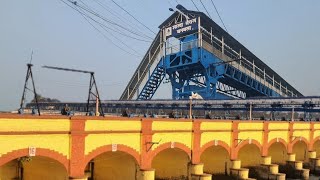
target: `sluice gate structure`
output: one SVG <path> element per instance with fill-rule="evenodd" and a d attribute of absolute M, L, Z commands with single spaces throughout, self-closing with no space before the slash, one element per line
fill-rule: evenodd
<path fill-rule="evenodd" d="M 171 84 L 172 90 L 172 99 L 188 99 L 192 93 L 196 93 L 200 95 L 205 99 L 243 99 L 251 97 L 299 97 L 303 95 L 256 56 L 208 17 L 203 12 L 191 11 L 186 9 L 178 4 L 177 11 L 173 14 L 159 26 L 160 29 L 151 45 L 122 94 L 119 100 L 147 100 L 152 98 L 163 81 Z"/>

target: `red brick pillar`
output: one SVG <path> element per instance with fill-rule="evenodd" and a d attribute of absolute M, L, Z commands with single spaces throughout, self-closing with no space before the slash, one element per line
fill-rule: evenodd
<path fill-rule="evenodd" d="M 236 160 L 238 157 L 237 147 L 238 143 L 238 126 L 239 122 L 237 121 L 233 121 L 232 126 L 232 135 L 231 150 L 230 159 L 232 160 Z"/>
<path fill-rule="evenodd" d="M 268 128 L 269 122 L 264 122 L 263 127 L 263 137 L 262 152 L 262 156 L 267 156 L 268 154 L 268 138 L 269 130 Z"/>
<path fill-rule="evenodd" d="M 139 167 L 143 170 L 151 169 L 151 165 L 152 161 L 151 153 L 153 144 L 152 143 L 152 126 L 153 120 L 144 120 L 144 118 L 141 122 L 142 125 L 140 126 L 142 127 L 141 132 L 141 156 L 140 161 L 141 167 Z"/>
<path fill-rule="evenodd" d="M 191 150 L 192 156 L 191 154 L 192 160 L 192 164 L 198 164 L 200 163 L 200 159 L 201 153 L 200 155 L 201 147 L 201 121 L 199 120 L 194 120 L 193 123 L 193 134 L 192 139 L 193 137 L 192 152 Z"/>
<path fill-rule="evenodd" d="M 85 130 L 85 121 L 87 120 L 82 119 L 78 119 L 72 118 L 71 120 L 70 141 L 70 153 L 71 151 L 70 158 L 70 162 L 69 167 L 70 171 L 69 172 L 69 176 L 73 178 L 83 178 L 85 174 L 84 175 L 85 161 L 85 138 L 86 136 L 84 132 Z"/>

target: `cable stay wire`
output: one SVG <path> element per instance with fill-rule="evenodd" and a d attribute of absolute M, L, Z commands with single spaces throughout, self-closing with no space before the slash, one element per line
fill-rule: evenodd
<path fill-rule="evenodd" d="M 220 14 L 217 9 L 213 1 L 214 0 L 211 0 L 212 5 L 213 5 L 215 10 L 217 14 L 225 29 L 227 33 L 229 33 L 224 23 L 224 22 L 221 17 Z"/>
<path fill-rule="evenodd" d="M 106 39 L 112 43 L 114 45 L 123 51 L 131 55 L 138 57 L 141 57 L 138 55 L 134 54 L 130 52 L 118 45 L 114 42 L 99 29 L 95 26 L 88 20 L 86 16 L 89 16 L 85 14 L 78 9 L 72 6 L 63 0 L 59 0 L 64 3 L 71 8 L 78 12 L 92 27 L 98 32 Z"/>
<path fill-rule="evenodd" d="M 107 23 L 108 23 L 112 25 L 116 26 L 124 30 L 126 30 L 126 31 L 136 35 L 137 36 L 144 38 L 148 38 L 144 36 L 143 36 L 136 32 L 132 31 L 132 30 L 125 27 L 113 21 L 108 19 L 105 17 L 94 11 L 89 8 L 87 8 L 83 6 L 78 3 L 76 2 L 78 1 L 67 0 L 67 1 L 75 6 L 80 8 L 85 11 L 99 18 Z M 151 38 L 150 38 L 148 39 L 153 39 Z"/>
<path fill-rule="evenodd" d="M 206 8 L 202 1 L 203 0 L 200 0 L 200 2 L 207 13 L 210 18 L 211 20 L 212 18 Z"/>
<path fill-rule="evenodd" d="M 153 38 L 149 36 L 140 30 L 138 28 L 134 27 L 133 23 L 130 21 L 125 20 L 125 18 L 119 13 L 118 13 L 100 1 L 98 0 L 94 0 L 95 2 L 105 10 L 107 11 L 122 22 L 127 25 L 131 28 L 143 35 L 147 37 L 148 38 L 153 39 Z M 130 24 L 131 22 L 132 24 Z"/>
<path fill-rule="evenodd" d="M 129 12 L 113 0 L 110 0 L 115 4 L 121 9 L 127 13 L 129 15 L 140 24 L 146 28 L 147 29 L 154 34 L 158 34 L 156 33 L 147 26 L 140 21 L 136 18 Z"/>
<path fill-rule="evenodd" d="M 196 5 L 193 0 L 191 0 L 194 6 L 196 7 L 197 11 L 200 11 L 198 7 Z"/>

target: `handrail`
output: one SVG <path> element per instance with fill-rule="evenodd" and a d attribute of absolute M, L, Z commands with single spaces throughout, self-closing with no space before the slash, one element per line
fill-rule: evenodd
<path fill-rule="evenodd" d="M 204 28 L 202 26 L 201 28 L 202 32 L 205 32 L 201 34 L 211 39 L 213 39 L 221 43 L 223 46 L 228 48 L 234 53 L 241 59 L 243 59 L 249 63 L 255 71 L 257 70 L 261 72 L 265 76 L 267 76 L 274 81 L 273 85 L 274 84 L 276 83 L 276 79 L 275 81 L 273 77 L 272 77 L 266 73 L 264 72 L 266 71 L 261 69 L 253 63 L 251 62 L 241 55 L 241 58 L 240 55 L 240 54 L 234 50 L 217 37 L 215 36 Z M 293 91 L 288 90 L 288 87 L 284 86 L 279 82 L 277 82 L 280 86 L 280 87 L 276 89 L 278 89 L 280 93 L 279 94 L 291 95 L 295 96 L 298 94 L 294 94 Z M 286 89 L 286 93 L 282 92 L 282 89 Z M 222 48 L 222 46 L 218 44 L 213 41 L 216 44 Z M 224 50 L 226 50 L 225 47 Z M 218 48 L 217 50 L 219 50 Z M 265 77 L 264 79 L 266 79 Z"/>
<path fill-rule="evenodd" d="M 201 28 L 203 33 L 201 34 L 203 35 L 207 38 L 211 40 L 211 46 L 213 42 L 214 43 L 219 47 L 221 48 L 221 50 L 213 46 L 213 48 L 214 48 L 222 53 L 222 49 L 224 50 L 224 54 L 233 59 L 237 58 L 242 59 L 238 62 L 234 62 L 239 65 L 242 66 L 249 71 L 254 73 L 254 75 L 259 77 L 264 80 L 264 84 L 266 82 L 276 89 L 277 93 L 281 95 L 290 96 L 290 95 L 295 96 L 297 96 L 285 86 L 284 86 L 279 82 L 278 82 L 272 77 L 263 70 L 247 59 L 242 55 L 236 51 L 226 44 L 221 40 L 206 30 L 202 27 Z M 267 79 L 274 81 L 272 83 L 268 82 Z M 202 38 L 203 42 L 209 43 Z M 279 84 L 279 87 L 275 86 L 275 84 Z M 249 70 L 246 66 L 251 67 Z M 245 63 L 245 66 L 241 65 Z M 209 35 L 211 36 L 209 38 L 208 34 Z M 285 92 L 282 90 L 285 89 Z M 219 43 L 215 42 L 218 41 Z"/>
<path fill-rule="evenodd" d="M 158 55 L 160 51 L 160 47 L 162 46 L 160 37 L 161 31 L 159 31 L 156 36 L 154 40 L 151 44 L 147 52 L 142 59 L 136 70 L 128 83 L 120 98 L 120 100 L 122 100 L 131 99 L 133 91 L 134 93 L 137 86 L 138 85 L 140 85 L 141 81 L 142 78 L 143 80 L 145 76 L 148 68 L 150 66 L 146 66 L 146 68 L 144 69 L 142 69 L 142 73 L 140 75 L 141 68 L 146 62 L 149 59 L 151 63 L 152 63 L 155 58 L 155 55 Z M 154 48 L 155 45 L 158 40 L 160 42 L 152 55 L 150 53 Z M 130 89 L 131 87 L 134 82 L 133 81 L 137 78 L 137 81 L 133 88 L 133 89 L 131 92 Z M 136 77 L 138 76 L 138 78 Z M 129 90 L 129 94 L 128 92 Z M 126 97 L 128 98 L 125 98 Z"/>

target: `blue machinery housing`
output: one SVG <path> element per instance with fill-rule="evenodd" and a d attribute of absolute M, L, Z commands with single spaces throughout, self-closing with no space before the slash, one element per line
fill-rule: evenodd
<path fill-rule="evenodd" d="M 244 99 L 254 97 L 299 97 L 303 95 L 294 88 L 275 72 L 235 39 L 202 12 L 190 11 L 178 4 L 177 11 L 173 14 L 159 26 L 160 30 L 128 84 L 119 100 L 150 100 L 156 92 L 162 82 L 170 82 L 172 87 L 172 99 L 188 99 L 192 93 L 197 93 L 204 99 Z"/>

